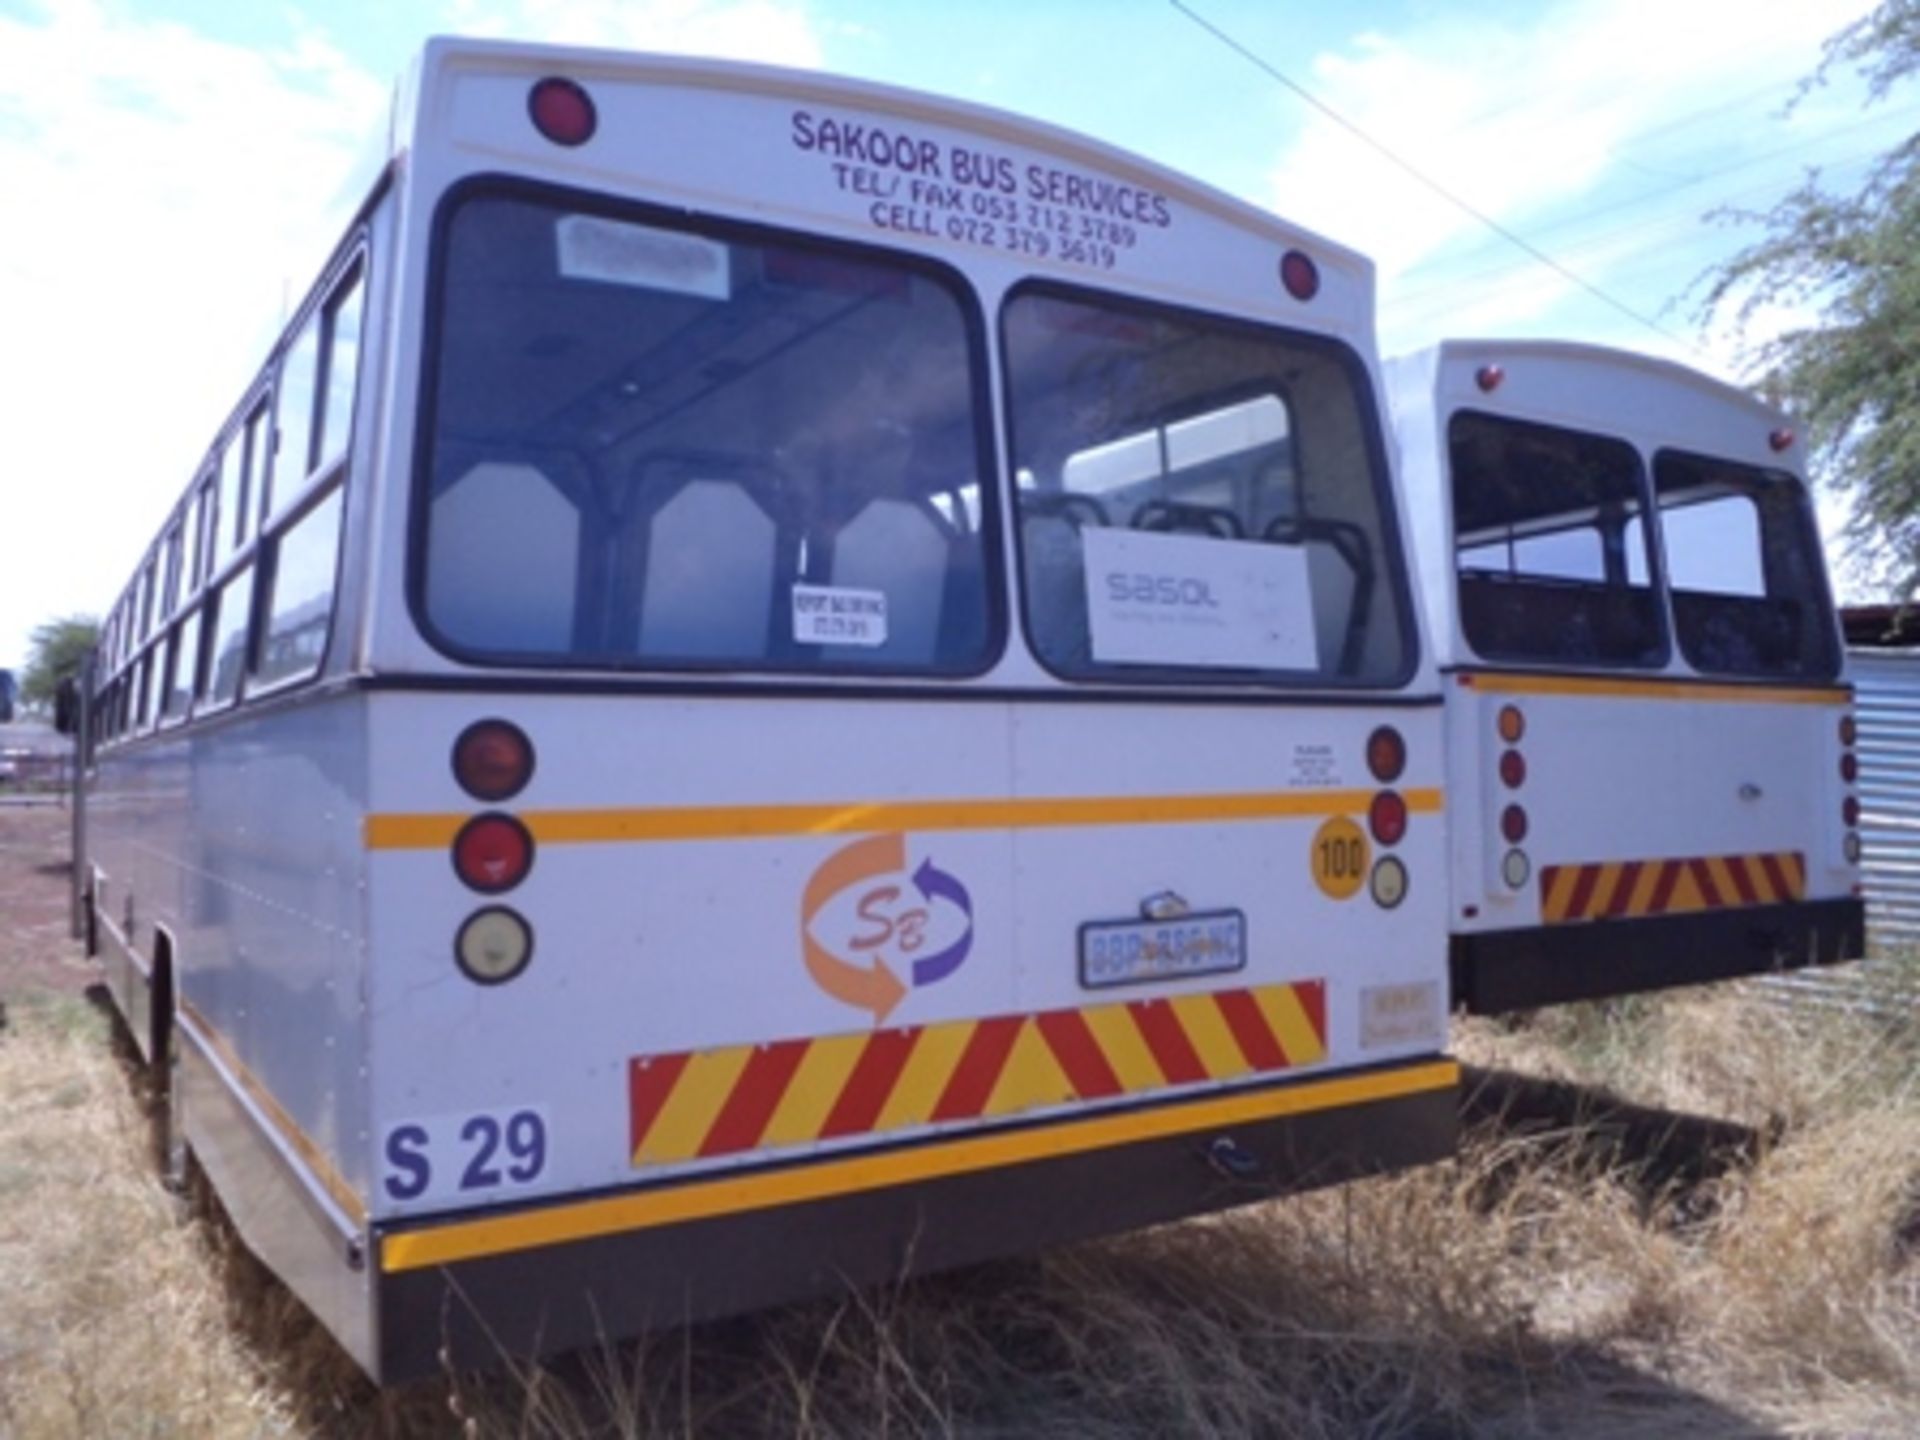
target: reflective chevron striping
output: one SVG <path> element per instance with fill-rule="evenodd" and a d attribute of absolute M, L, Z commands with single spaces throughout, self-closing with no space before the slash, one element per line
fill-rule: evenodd
<path fill-rule="evenodd" d="M 883 1135 L 927 1124 L 999 1118 L 1081 1102 L 1146 1095 L 1176 1086 L 1223 1081 L 1315 1063 L 1326 1056 L 1325 985 L 1319 980 L 1097 1006 L 633 1058 L 629 1063 L 630 1151 L 636 1168 L 862 1135 Z"/>
<path fill-rule="evenodd" d="M 1539 881 L 1543 924 L 1559 924 L 1607 918 L 1637 917 L 1799 901 L 1806 896 L 1805 860 L 1800 851 L 1761 854 L 1616 861 L 1542 867 Z"/>

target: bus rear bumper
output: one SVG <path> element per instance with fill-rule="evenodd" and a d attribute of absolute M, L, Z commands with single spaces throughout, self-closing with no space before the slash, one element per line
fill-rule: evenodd
<path fill-rule="evenodd" d="M 1860 958 L 1864 951 L 1864 902 L 1857 898 L 1837 898 L 1669 915 L 1603 920 L 1456 935 L 1450 941 L 1454 1005 L 1474 1014 L 1493 1014 L 1566 1002 L 1616 996 Z"/>
<path fill-rule="evenodd" d="M 1430 1057 L 1420 1061 L 953 1139 L 462 1217 L 397 1224 L 375 1230 L 378 1380 L 384 1382 L 591 1346 L 635 1335 L 1111 1234 L 1444 1158 L 1454 1151 L 1458 1128 L 1458 1066 Z M 1011 1144 L 1028 1158 L 1002 1164 Z M 1130 1126 L 1149 1138 L 1113 1138 Z"/>

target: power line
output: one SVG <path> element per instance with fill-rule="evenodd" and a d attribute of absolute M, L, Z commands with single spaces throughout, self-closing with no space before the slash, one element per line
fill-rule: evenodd
<path fill-rule="evenodd" d="M 1174 9 L 1432 192 L 1483 225 L 1535 260 L 1619 313 L 1669 341 L 1705 355 L 1696 342 L 1676 334 L 1559 262 L 1551 255 L 1430 176 L 1200 14 L 1182 0 L 1168 0 Z"/>

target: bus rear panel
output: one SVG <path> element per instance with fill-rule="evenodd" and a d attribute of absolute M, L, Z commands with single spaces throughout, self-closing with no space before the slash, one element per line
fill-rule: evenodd
<path fill-rule="evenodd" d="M 1534 342 L 1452 342 L 1389 367 L 1409 493 L 1419 518 L 1422 583 L 1445 655 L 1452 846 L 1451 966 L 1455 1003 L 1481 1014 L 1648 990 L 1857 957 L 1864 949 L 1851 695 L 1797 439 L 1779 416 L 1738 392 L 1674 365 L 1590 347 Z"/>

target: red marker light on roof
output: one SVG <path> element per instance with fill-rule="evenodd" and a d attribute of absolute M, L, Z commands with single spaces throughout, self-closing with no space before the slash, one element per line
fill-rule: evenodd
<path fill-rule="evenodd" d="M 1782 427 L 1772 430 L 1768 437 L 1768 442 L 1771 449 L 1776 452 L 1782 452 L 1788 449 L 1794 444 L 1795 434 L 1791 429 Z"/>
<path fill-rule="evenodd" d="M 597 125 L 595 105 L 584 89 L 574 81 L 558 77 L 549 77 L 538 82 L 529 90 L 528 101 L 529 116 L 540 134 L 555 144 L 571 147 L 582 145 L 594 135 Z"/>
<path fill-rule="evenodd" d="M 1317 266 L 1310 256 L 1299 250 L 1289 250 L 1282 256 L 1279 267 L 1280 278 L 1288 294 L 1296 300 L 1304 302 L 1315 298 L 1320 286 L 1320 276 Z"/>
<path fill-rule="evenodd" d="M 1505 375 L 1504 368 L 1496 364 L 1486 364 L 1478 368 L 1475 373 L 1475 381 L 1479 389 L 1490 394 L 1503 382 Z"/>

